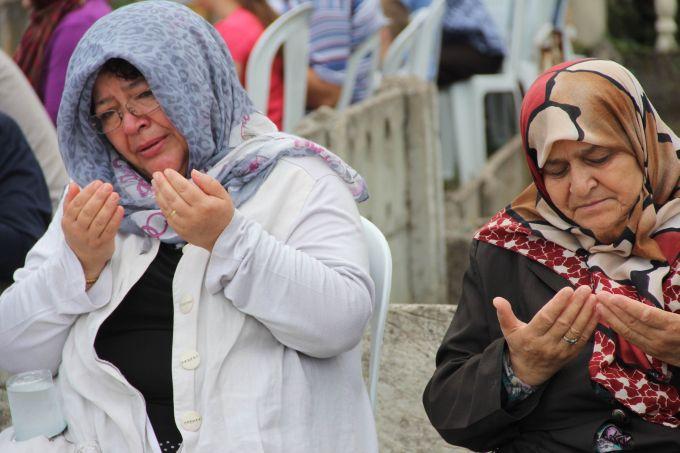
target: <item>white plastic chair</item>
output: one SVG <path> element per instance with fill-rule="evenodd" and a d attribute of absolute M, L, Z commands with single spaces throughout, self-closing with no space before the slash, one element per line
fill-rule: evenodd
<path fill-rule="evenodd" d="M 574 56 L 568 31 L 565 24 L 565 11 L 568 6 L 568 0 L 525 0 L 526 10 L 531 13 L 526 16 L 517 65 L 517 71 L 524 93 L 529 88 L 541 71 L 540 52 L 540 46 L 549 37 L 554 28 L 562 32 L 562 50 L 565 61 L 573 59 Z"/>
<path fill-rule="evenodd" d="M 392 276 L 392 260 L 390 248 L 382 232 L 366 218 L 361 217 L 369 255 L 369 271 L 375 285 L 375 305 L 371 322 L 371 342 L 369 364 L 369 396 L 372 408 L 375 412 L 377 388 L 381 351 L 389 302 Z"/>
<path fill-rule="evenodd" d="M 430 81 L 435 78 L 438 66 L 441 46 L 442 25 L 446 3 L 445 0 L 433 0 L 428 7 L 428 13 L 422 27 L 422 33 L 418 33 L 414 55 L 414 66 L 417 71 L 416 75 L 426 80 Z"/>
<path fill-rule="evenodd" d="M 309 3 L 304 3 L 293 8 L 279 17 L 267 27 L 254 46 L 249 57 L 246 70 L 246 89 L 256 108 L 266 114 L 270 91 L 270 77 L 273 61 L 279 49 L 283 46 L 284 86 L 284 93 L 283 130 L 290 133 L 305 114 L 308 60 L 309 56 L 309 24 L 313 6 Z"/>
<path fill-rule="evenodd" d="M 370 67 L 366 97 L 372 95 L 375 87 L 375 81 L 373 76 L 377 70 L 380 53 L 380 38 L 379 31 L 376 31 L 363 42 L 352 54 L 347 62 L 346 71 L 340 97 L 336 106 L 336 110 L 342 110 L 351 104 L 355 85 L 360 66 L 366 57 L 370 59 Z"/>
<path fill-rule="evenodd" d="M 484 74 L 476 75 L 467 80 L 455 83 L 447 90 L 440 93 L 440 102 L 448 102 L 452 113 L 452 124 L 442 123 L 441 129 L 451 128 L 452 137 L 442 142 L 442 166 L 444 179 L 451 179 L 457 166 L 459 182 L 464 183 L 479 175 L 486 161 L 487 153 L 485 109 L 485 96 L 491 93 L 512 93 L 518 118 L 521 96 L 515 62 L 518 56 L 523 28 L 523 17 L 525 13 L 524 0 L 485 0 L 485 5 L 505 40 L 508 51 L 500 72 L 496 74 Z"/>
<path fill-rule="evenodd" d="M 397 35 L 388 48 L 382 63 L 382 75 L 386 76 L 400 74 L 413 74 L 416 72 L 414 54 L 418 35 L 421 31 L 427 16 L 429 6 L 418 10 L 412 14 L 408 25 Z"/>
<path fill-rule="evenodd" d="M 394 75 L 399 74 L 416 76 L 424 80 L 431 80 L 433 76 L 433 64 L 438 64 L 441 38 L 441 29 L 445 4 L 445 0 L 434 0 L 429 6 L 419 9 L 412 15 L 408 25 L 397 36 L 391 44 L 386 52 L 382 67 L 382 75 Z"/>

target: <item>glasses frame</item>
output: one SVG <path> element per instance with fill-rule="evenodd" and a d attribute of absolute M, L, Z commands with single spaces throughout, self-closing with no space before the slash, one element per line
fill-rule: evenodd
<path fill-rule="evenodd" d="M 116 130 L 122 126 L 124 114 L 122 110 L 116 109 L 109 109 L 97 114 L 90 114 L 90 122 L 93 128 L 100 135 L 105 135 Z M 133 105 L 129 105 L 135 102 L 138 96 L 148 91 L 152 93 L 151 89 L 146 89 L 125 103 L 123 107 L 126 111 L 137 118 L 152 114 L 160 108 L 160 104 L 154 95 L 156 106 L 150 110 L 143 113 L 138 112 Z M 118 125 L 110 130 L 104 131 L 98 128 L 97 124 L 101 124 L 101 121 L 98 116 L 107 112 L 115 112 L 119 119 Z"/>

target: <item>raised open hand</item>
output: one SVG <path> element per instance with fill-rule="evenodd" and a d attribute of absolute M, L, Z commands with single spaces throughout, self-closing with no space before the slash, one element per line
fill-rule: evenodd
<path fill-rule="evenodd" d="M 77 184 L 70 182 L 64 202 L 63 209 L 62 227 L 67 244 L 78 258 L 83 269 L 86 280 L 95 280 L 115 251 L 115 236 L 119 228 L 125 211 L 119 204 L 119 195 L 113 191 L 111 184 L 95 180 L 82 189 Z"/>
<path fill-rule="evenodd" d="M 529 323 L 525 323 L 516 318 L 512 310 L 510 302 L 501 297 L 496 297 L 493 301 L 502 331 L 507 343 L 512 368 L 517 377 L 527 385 L 539 385 L 546 381 L 578 354 L 592 334 L 597 324 L 596 299 L 588 286 L 582 286 L 574 290 L 568 287 L 562 289 L 544 306 L 536 314 Z"/>
<path fill-rule="evenodd" d="M 612 329 L 631 343 L 639 347 L 646 353 L 671 365 L 680 366 L 680 314 L 670 312 L 647 305 L 622 295 L 615 295 L 607 293 L 598 293 L 597 298 L 599 303 L 597 309 L 603 322 L 607 323 Z"/>
<path fill-rule="evenodd" d="M 211 251 L 218 237 L 230 223 L 234 213 L 234 208 L 231 198 L 228 193 L 217 180 L 196 170 L 192 171 L 191 176 L 193 184 L 177 172 L 167 168 L 163 173 L 159 172 L 154 173 L 152 182 L 155 192 L 157 204 L 164 214 L 168 222 L 178 235 L 188 242 Z"/>

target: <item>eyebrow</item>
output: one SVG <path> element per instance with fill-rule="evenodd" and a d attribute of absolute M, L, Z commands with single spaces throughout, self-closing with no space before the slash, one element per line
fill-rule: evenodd
<path fill-rule="evenodd" d="M 590 145 L 590 146 L 581 150 L 577 151 L 581 156 L 583 156 L 591 153 L 597 149 L 598 149 L 598 145 Z M 544 167 L 551 164 L 556 164 L 565 161 L 565 159 L 550 159 L 550 158 L 545 161 Z"/>
<path fill-rule="evenodd" d="M 147 83 L 143 77 L 140 77 L 131 81 L 123 86 L 123 90 L 126 91 L 132 90 L 141 84 Z M 111 96 L 96 100 L 94 104 L 95 108 L 100 105 L 104 104 L 113 100 Z"/>

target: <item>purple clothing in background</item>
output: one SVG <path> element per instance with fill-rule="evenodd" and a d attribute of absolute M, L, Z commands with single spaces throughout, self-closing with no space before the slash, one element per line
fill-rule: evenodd
<path fill-rule="evenodd" d="M 42 100 L 49 115 L 56 126 L 57 114 L 64 87 L 67 68 L 71 56 L 79 40 L 96 20 L 110 12 L 111 8 L 106 0 L 86 0 L 83 6 L 68 13 L 54 30 L 48 42 L 45 54 L 45 59 L 41 85 Z"/>

